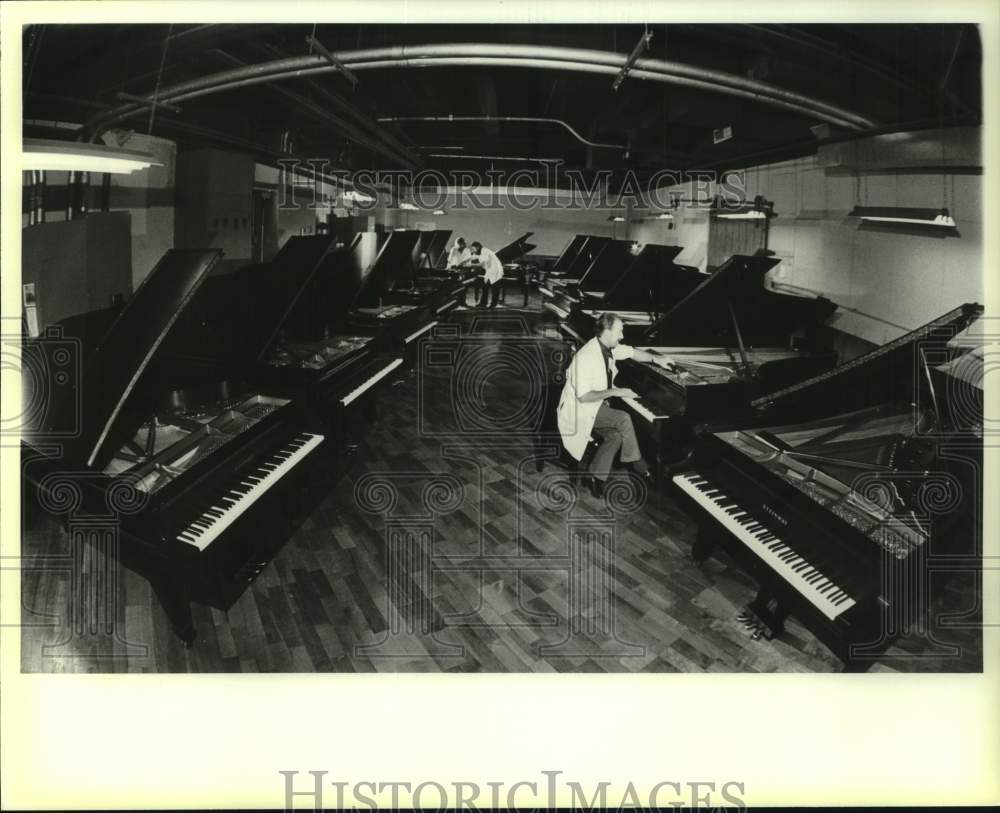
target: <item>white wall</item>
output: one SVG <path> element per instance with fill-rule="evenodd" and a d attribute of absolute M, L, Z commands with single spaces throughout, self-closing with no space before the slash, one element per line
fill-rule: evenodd
<path fill-rule="evenodd" d="M 984 302 L 982 255 L 982 179 L 981 175 L 918 171 L 862 173 L 859 177 L 840 168 L 823 168 L 815 156 L 746 170 L 748 198 L 760 194 L 774 202 L 778 216 L 771 221 L 769 246 L 782 261 L 772 273 L 772 282 L 824 294 L 841 306 L 830 324 L 842 331 L 880 345 L 966 301 Z M 647 214 L 633 211 L 628 224 L 609 224 L 607 210 L 516 210 L 507 204 L 502 211 L 455 211 L 453 199 L 444 204 L 445 216 L 430 218 L 427 212 L 392 212 L 393 225 L 416 225 L 433 219 L 437 227 L 491 247 L 501 247 L 526 231 L 535 232 L 536 253 L 557 255 L 575 233 L 589 233 L 633 239 L 685 247 L 677 262 L 706 268 L 710 220 L 706 210 L 685 202 L 670 221 L 637 222 Z M 957 235 L 917 234 L 888 229 L 872 230 L 848 215 L 855 205 L 948 208 L 958 225 Z M 671 189 L 692 200 L 696 193 L 689 184 Z M 711 198 L 713 188 L 699 194 Z"/>
<path fill-rule="evenodd" d="M 864 174 L 858 179 L 851 173 L 818 167 L 814 157 L 749 171 L 748 195 L 761 194 L 774 202 L 778 217 L 771 222 L 769 246 L 783 262 L 774 270 L 774 280 L 823 293 L 842 307 L 831 323 L 840 330 L 880 344 L 925 323 L 965 301 L 984 302 L 982 256 L 982 177 L 974 175 L 908 172 Z M 939 208 L 946 205 L 958 224 L 957 236 L 905 233 L 899 230 L 862 228 L 858 219 L 847 216 L 855 205 Z"/>
<path fill-rule="evenodd" d="M 153 155 L 163 166 L 150 168 L 127 175 L 111 175 L 110 211 L 129 211 L 131 215 L 132 265 L 133 290 L 174 244 L 174 239 L 176 146 L 173 141 L 132 132 L 119 143 L 117 130 L 105 134 L 105 141 L 120 147 Z"/>

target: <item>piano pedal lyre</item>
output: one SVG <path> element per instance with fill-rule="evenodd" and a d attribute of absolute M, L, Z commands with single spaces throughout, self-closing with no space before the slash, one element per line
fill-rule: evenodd
<path fill-rule="evenodd" d="M 755 599 L 742 610 L 736 617 L 742 624 L 753 640 L 772 640 L 784 634 L 784 620 L 789 613 L 778 601 L 761 590 Z"/>

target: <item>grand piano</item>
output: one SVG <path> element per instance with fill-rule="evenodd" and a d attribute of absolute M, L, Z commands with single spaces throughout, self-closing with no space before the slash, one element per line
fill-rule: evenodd
<path fill-rule="evenodd" d="M 421 276 L 431 276 L 436 271 L 444 270 L 446 265 L 448 249 L 448 241 L 452 233 L 450 230 L 419 231 L 419 238 L 413 254 L 414 267 Z"/>
<path fill-rule="evenodd" d="M 90 515 L 97 524 L 114 522 L 122 534 L 116 554 L 123 564 L 149 580 L 176 633 L 189 645 L 195 638 L 191 601 L 227 610 L 263 568 L 325 491 L 340 466 L 324 435 L 307 427 L 301 403 L 271 389 L 232 379 L 217 389 L 207 387 L 188 403 L 175 403 L 163 371 L 161 347 L 184 323 L 180 317 L 223 254 L 220 250 L 170 249 L 136 291 L 87 358 L 77 382 L 54 409 L 52 419 L 28 432 L 23 444 L 23 477 L 29 502 Z M 52 427 L 76 427 L 58 444 L 51 444 Z"/>
<path fill-rule="evenodd" d="M 366 266 L 363 257 L 365 235 L 358 234 L 349 248 L 349 255 L 363 283 L 357 292 L 349 313 L 350 324 L 387 329 L 407 339 L 407 344 L 432 327 L 437 316 L 458 305 L 465 291 L 456 281 L 445 277 L 423 279 L 417 275 L 413 262 L 414 252 L 422 233 L 418 231 L 390 231 L 370 266 Z"/>
<path fill-rule="evenodd" d="M 692 555 L 702 561 L 718 548 L 727 552 L 760 586 L 755 598 L 739 617 L 754 637 L 780 637 L 787 616 L 794 616 L 853 671 L 867 669 L 898 636 L 920 622 L 948 570 L 978 568 L 982 503 L 982 415 L 967 414 L 981 408 L 982 358 L 978 374 L 955 378 L 954 371 L 977 357 L 954 341 L 984 312 L 978 304 L 966 304 L 891 342 L 827 372 L 754 400 L 750 413 L 734 424 L 713 426 L 701 432 L 689 468 L 672 478 L 699 520 L 699 531 Z M 979 386 L 980 399 L 967 396 Z"/>
<path fill-rule="evenodd" d="M 622 402 L 641 419 L 638 424 L 652 459 L 657 463 L 675 463 L 690 451 L 694 427 L 700 422 L 739 414 L 754 398 L 833 367 L 837 355 L 825 349 L 815 334 L 818 327 L 837 307 L 825 298 L 810 298 L 775 292 L 764 287 L 764 276 L 780 261 L 773 257 L 735 255 L 648 326 L 625 325 L 626 343 L 672 357 L 676 365 L 670 370 L 654 364 L 627 360 L 620 362 L 617 386 L 633 388 L 640 397 Z M 592 335 L 565 321 L 560 328 L 577 343 Z"/>
<path fill-rule="evenodd" d="M 232 378 L 255 383 L 304 404 L 309 423 L 339 447 L 352 442 L 348 428 L 361 399 L 404 362 L 404 340 L 382 324 L 351 325 L 348 313 L 364 283 L 364 269 L 358 264 L 354 241 L 348 247 L 327 236 L 296 236 L 289 239 L 270 263 L 244 267 L 235 273 L 214 279 L 210 273 L 179 317 L 156 360 L 160 375 L 168 384 L 171 399 L 182 405 L 207 389 L 224 389 Z M 402 323 L 398 330 L 410 329 Z"/>
<path fill-rule="evenodd" d="M 562 286 L 575 286 L 579 284 L 582 277 L 606 245 L 611 242 L 612 238 L 578 234 L 570 242 L 556 261 L 548 276 L 549 287 L 540 288 L 543 295 L 549 298 L 554 297 Z"/>
<path fill-rule="evenodd" d="M 675 264 L 675 258 L 683 251 L 683 247 L 648 244 L 638 247 L 631 241 L 612 241 L 606 245 L 588 269 L 577 286 L 567 285 L 560 287 L 542 306 L 568 322 L 580 335 L 591 335 L 597 313 L 610 310 L 619 315 L 630 329 L 637 325 L 649 325 L 667 309 L 683 298 L 707 277 L 696 268 Z"/>
<path fill-rule="evenodd" d="M 566 275 L 569 268 L 579 254 L 584 245 L 590 237 L 589 235 L 580 234 L 576 234 L 564 248 L 553 264 L 548 274 L 557 280 L 561 277 Z"/>

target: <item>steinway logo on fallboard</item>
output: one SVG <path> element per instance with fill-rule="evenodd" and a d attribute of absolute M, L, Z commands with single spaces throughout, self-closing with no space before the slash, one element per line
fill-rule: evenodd
<path fill-rule="evenodd" d="M 769 515 L 784 525 L 788 527 L 788 520 L 781 515 L 768 505 L 762 505 L 762 510 Z"/>

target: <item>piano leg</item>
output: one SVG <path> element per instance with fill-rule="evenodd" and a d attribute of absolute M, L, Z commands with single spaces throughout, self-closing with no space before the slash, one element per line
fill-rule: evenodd
<path fill-rule="evenodd" d="M 190 596 L 187 590 L 179 585 L 178 580 L 166 577 L 150 580 L 152 588 L 169 621 L 174 632 L 184 643 L 188 649 L 192 648 L 196 635 L 191 608 Z"/>
<path fill-rule="evenodd" d="M 718 531 L 705 523 L 699 523 L 696 538 L 692 546 L 691 553 L 691 558 L 694 562 L 699 564 L 707 560 L 713 552 L 718 535 Z"/>

